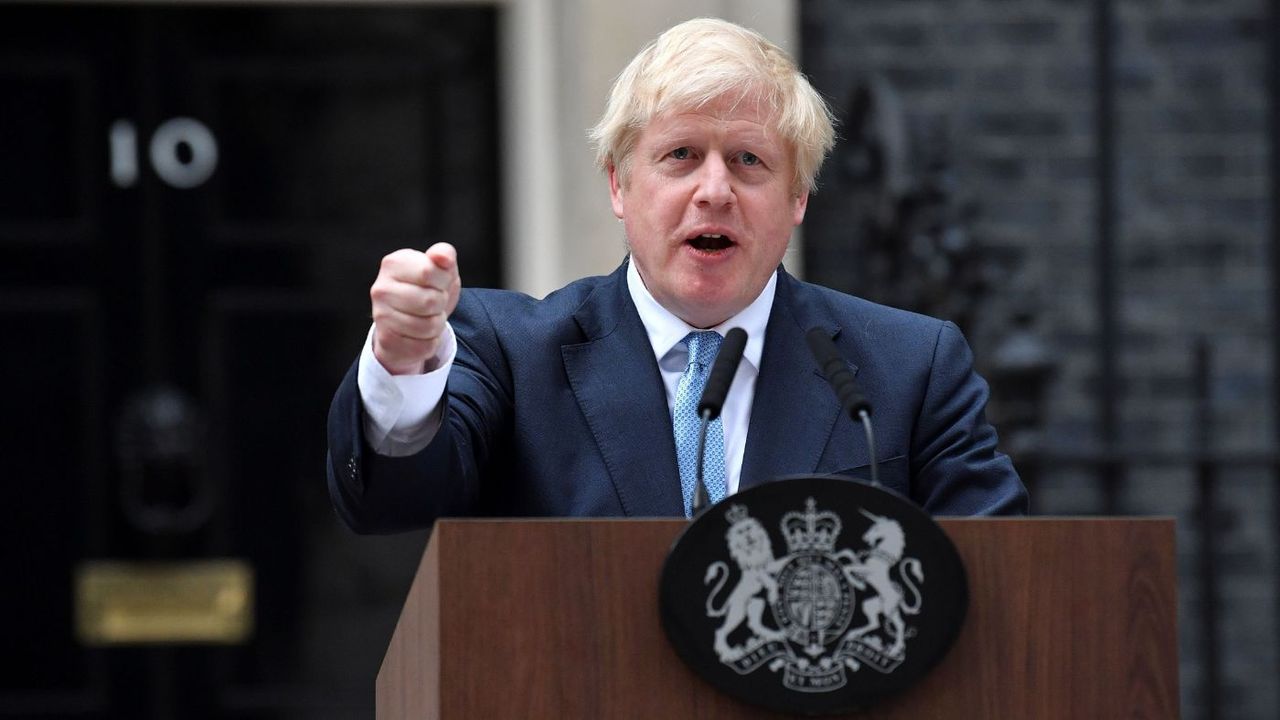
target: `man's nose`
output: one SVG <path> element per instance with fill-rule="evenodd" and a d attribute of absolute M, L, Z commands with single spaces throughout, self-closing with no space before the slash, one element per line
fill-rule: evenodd
<path fill-rule="evenodd" d="M 734 198 L 731 172 L 723 157 L 716 154 L 710 154 L 699 169 L 698 178 L 698 185 L 693 200 L 699 207 L 708 208 L 717 208 L 732 205 Z"/>

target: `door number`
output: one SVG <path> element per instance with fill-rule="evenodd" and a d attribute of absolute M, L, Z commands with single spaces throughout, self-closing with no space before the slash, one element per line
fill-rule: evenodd
<path fill-rule="evenodd" d="M 186 117 L 177 117 L 165 121 L 153 132 L 148 149 L 148 156 L 152 167 L 158 177 L 169 186 L 180 189 L 192 189 L 204 183 L 215 171 L 218 160 L 218 145 L 212 133 L 201 121 Z M 137 131 L 132 121 L 121 119 L 112 124 L 109 134 L 111 178 L 115 185 L 122 188 L 132 187 L 137 183 L 139 174 L 139 160 Z"/>

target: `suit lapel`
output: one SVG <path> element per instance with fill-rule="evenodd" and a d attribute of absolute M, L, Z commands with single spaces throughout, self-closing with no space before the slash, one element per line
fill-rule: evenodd
<path fill-rule="evenodd" d="M 810 327 L 824 327 L 834 339 L 840 329 L 828 315 L 809 307 L 796 296 L 797 282 L 780 269 L 774 304 L 769 318 L 755 391 L 740 482 L 742 489 L 785 475 L 815 472 L 841 411 L 839 403 L 809 354 L 804 335 Z"/>
<path fill-rule="evenodd" d="M 662 379 L 646 333 L 627 291 L 625 264 L 593 292 L 574 315 L 588 341 L 562 346 L 562 354 L 569 383 L 601 454 L 626 516 L 678 516 L 684 514 L 672 428 Z"/>

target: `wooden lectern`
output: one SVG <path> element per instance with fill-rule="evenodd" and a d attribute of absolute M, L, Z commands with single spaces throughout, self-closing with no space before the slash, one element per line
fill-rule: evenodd
<path fill-rule="evenodd" d="M 686 523 L 678 520 L 442 520 L 436 524 L 377 679 L 376 699 L 378 720 L 442 718 L 785 718 L 728 697 L 697 677 L 672 650 L 660 626 L 657 585 L 665 554 Z M 1168 519 L 1045 519 L 944 519 L 939 522 L 957 546 L 968 572 L 971 600 L 968 616 L 954 648 L 921 683 L 853 718 L 1176 718 L 1179 714 L 1175 580 L 1174 523 Z"/>

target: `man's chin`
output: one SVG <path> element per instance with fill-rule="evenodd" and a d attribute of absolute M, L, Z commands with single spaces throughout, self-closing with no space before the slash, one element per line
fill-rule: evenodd
<path fill-rule="evenodd" d="M 695 328 L 704 329 L 719 325 L 743 310 L 750 301 L 742 302 L 741 298 L 734 297 L 728 298 L 721 296 L 684 296 L 677 301 L 678 310 L 671 311 L 685 322 Z"/>

